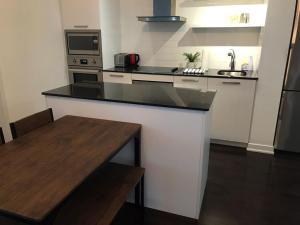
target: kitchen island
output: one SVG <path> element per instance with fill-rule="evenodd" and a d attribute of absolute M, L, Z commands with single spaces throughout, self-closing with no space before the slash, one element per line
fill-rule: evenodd
<path fill-rule="evenodd" d="M 146 168 L 145 183 L 145 206 L 151 208 L 197 219 L 200 212 L 207 179 L 210 139 L 211 106 L 215 95 L 213 91 L 202 92 L 198 90 L 175 88 L 171 84 L 147 82 L 137 82 L 131 85 L 106 83 L 100 84 L 85 84 L 69 85 L 42 93 L 46 96 L 47 106 L 53 108 L 55 120 L 66 115 L 73 115 L 104 119 L 138 123 L 142 125 L 141 142 L 142 156 L 142 166 Z M 132 164 L 134 142 L 130 142 L 112 161 L 127 164 Z"/>

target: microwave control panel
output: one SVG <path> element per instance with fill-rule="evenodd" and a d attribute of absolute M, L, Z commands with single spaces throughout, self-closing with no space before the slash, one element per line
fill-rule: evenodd
<path fill-rule="evenodd" d="M 89 67 L 97 67 L 102 68 L 102 58 L 99 56 L 87 56 L 73 55 L 69 55 L 67 60 L 68 62 L 68 66 L 72 66 Z"/>

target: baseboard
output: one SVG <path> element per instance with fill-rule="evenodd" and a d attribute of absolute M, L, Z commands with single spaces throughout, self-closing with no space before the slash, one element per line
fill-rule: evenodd
<path fill-rule="evenodd" d="M 248 150 L 246 151 L 261 153 L 267 154 L 271 154 L 274 155 L 274 146 L 264 145 L 251 143 L 247 144 L 238 142 L 227 141 L 215 139 L 211 139 L 211 143 L 215 144 L 219 144 L 222 145 L 238 147 L 245 148 Z"/>
<path fill-rule="evenodd" d="M 221 145 L 230 146 L 243 148 L 247 148 L 248 145 L 245 143 L 237 142 L 227 141 L 225 140 L 211 139 L 211 143 L 213 144 L 217 144 Z"/>
<path fill-rule="evenodd" d="M 262 153 L 266 154 L 270 154 L 274 155 L 274 146 L 264 145 L 259 144 L 249 143 L 247 149 L 247 151 Z"/>

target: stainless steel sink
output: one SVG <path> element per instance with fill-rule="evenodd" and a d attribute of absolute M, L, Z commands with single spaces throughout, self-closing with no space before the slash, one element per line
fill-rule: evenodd
<path fill-rule="evenodd" d="M 248 74 L 244 71 L 240 71 L 224 70 L 220 70 L 219 72 L 218 70 L 218 75 L 220 75 L 234 77 L 246 76 Z"/>

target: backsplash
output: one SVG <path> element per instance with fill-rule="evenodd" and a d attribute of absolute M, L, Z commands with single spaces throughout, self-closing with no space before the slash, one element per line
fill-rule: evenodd
<path fill-rule="evenodd" d="M 208 28 L 194 29 L 195 19 L 200 11 L 201 4 L 196 1 L 177 0 L 177 15 L 187 17 L 187 23 L 145 23 L 137 21 L 137 16 L 150 16 L 153 14 L 152 9 L 152 0 L 127 0 L 125 1 L 120 1 L 121 7 L 121 48 L 122 52 L 135 52 L 141 55 L 141 64 L 147 66 L 168 66 L 172 67 L 179 66 L 185 66 L 185 60 L 182 54 L 185 52 L 205 51 L 207 68 L 220 68 L 224 69 L 229 68 L 229 63 L 230 59 L 227 55 L 230 48 L 234 49 L 236 53 L 236 68 L 240 69 L 241 65 L 248 57 L 253 55 L 254 69 L 257 69 L 260 58 L 261 48 L 260 46 L 261 28 L 257 27 L 251 28 Z"/>

